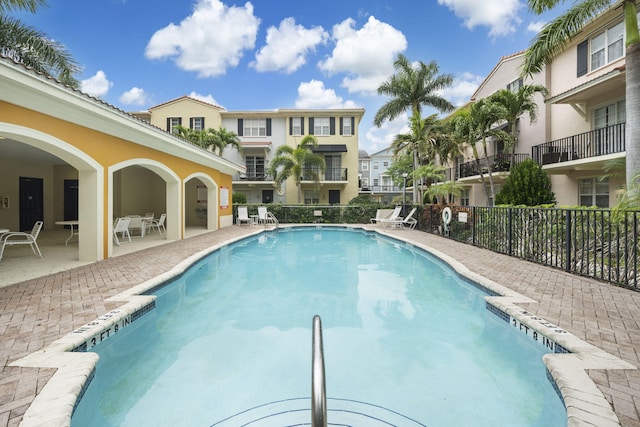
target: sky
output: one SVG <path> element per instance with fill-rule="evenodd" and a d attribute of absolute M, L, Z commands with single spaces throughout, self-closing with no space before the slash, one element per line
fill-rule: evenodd
<path fill-rule="evenodd" d="M 141 111 L 185 95 L 224 107 L 228 111 L 274 110 L 281 108 L 364 108 L 366 112 L 359 128 L 359 148 L 372 154 L 388 147 L 395 135 L 407 128 L 408 117 L 403 116 L 378 128 L 373 125 L 374 114 L 389 98 L 377 94 L 376 88 L 394 73 L 393 62 L 401 52 L 412 62 L 437 63 L 440 74 L 451 74 L 455 82 L 440 94 L 457 106 L 464 104 L 502 57 L 526 49 L 543 24 L 559 14 L 531 15 L 524 0 L 327 0 L 320 1 L 258 0 L 239 2 L 226 0 L 49 0 L 49 4 L 33 14 L 22 12 L 10 14 L 64 46 L 80 66 L 81 90 L 125 111 Z M 425 109 L 424 115 L 438 112 Z"/>

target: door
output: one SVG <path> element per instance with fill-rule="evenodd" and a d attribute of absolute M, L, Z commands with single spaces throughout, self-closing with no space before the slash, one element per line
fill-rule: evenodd
<path fill-rule="evenodd" d="M 78 220 L 78 180 L 64 180 L 64 221 L 73 221 Z"/>
<path fill-rule="evenodd" d="M 36 221 L 43 221 L 43 179 L 37 178 L 19 177 L 19 213 L 20 231 L 31 231 Z"/>
<path fill-rule="evenodd" d="M 330 190 L 328 191 L 329 199 L 329 204 L 333 205 L 334 204 L 340 204 L 340 190 Z"/>
<path fill-rule="evenodd" d="M 262 203 L 266 204 L 274 202 L 273 201 L 273 190 L 262 190 Z"/>

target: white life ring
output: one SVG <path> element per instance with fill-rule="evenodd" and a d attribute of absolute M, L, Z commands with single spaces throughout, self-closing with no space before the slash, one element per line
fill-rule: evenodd
<path fill-rule="evenodd" d="M 452 219 L 452 212 L 450 207 L 445 207 L 442 212 L 442 216 L 443 222 L 447 225 L 449 225 Z"/>

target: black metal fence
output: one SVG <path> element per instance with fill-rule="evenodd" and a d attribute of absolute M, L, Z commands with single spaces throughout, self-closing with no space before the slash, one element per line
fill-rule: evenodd
<path fill-rule="evenodd" d="M 425 206 L 420 219 L 420 230 L 439 234 L 466 243 L 566 271 L 571 273 L 590 277 L 639 291 L 640 287 L 637 276 L 640 267 L 638 233 L 640 226 L 640 211 L 631 211 L 621 214 L 619 218 L 613 218 L 611 210 L 601 209 L 560 209 L 451 206 L 451 220 L 448 225 L 443 222 L 442 206 Z"/>

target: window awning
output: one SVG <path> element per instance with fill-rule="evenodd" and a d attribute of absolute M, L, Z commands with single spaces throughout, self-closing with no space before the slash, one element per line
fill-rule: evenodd
<path fill-rule="evenodd" d="M 341 152 L 347 152 L 347 146 L 344 144 L 326 144 L 324 145 L 320 145 L 316 148 L 312 148 L 313 153 L 320 153 Z"/>

